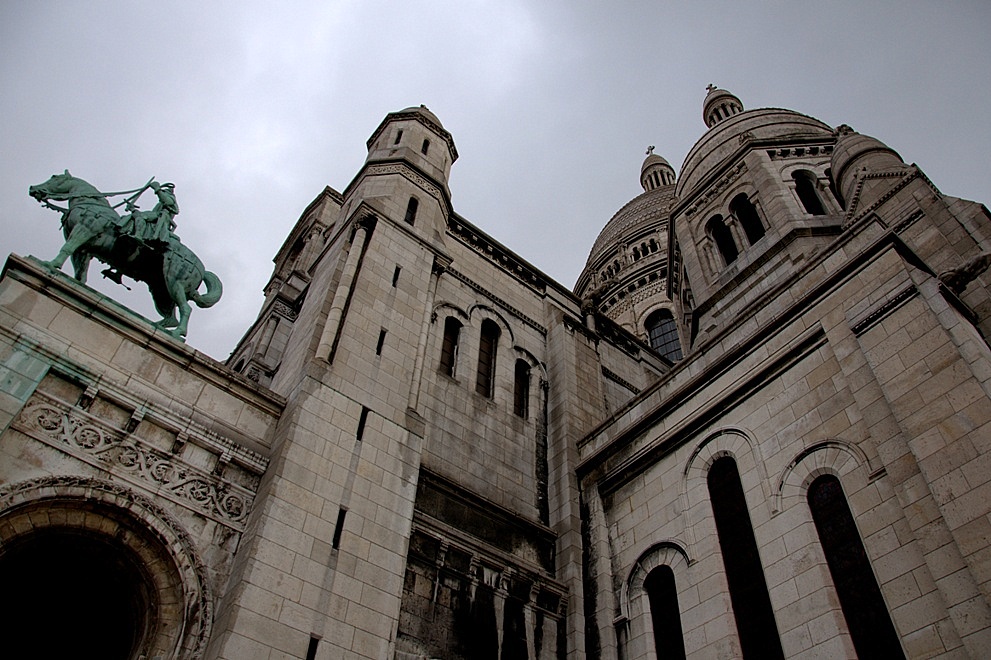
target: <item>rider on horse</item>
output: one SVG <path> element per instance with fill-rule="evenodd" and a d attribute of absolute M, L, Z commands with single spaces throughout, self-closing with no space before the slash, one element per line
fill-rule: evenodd
<path fill-rule="evenodd" d="M 154 191 L 159 201 L 151 211 L 141 212 L 129 200 L 126 207 L 133 213 L 124 217 L 120 228 L 122 232 L 150 245 L 167 245 L 176 225 L 173 217 L 179 213 L 179 209 L 174 192 L 174 184 L 151 181 L 149 185 Z"/>

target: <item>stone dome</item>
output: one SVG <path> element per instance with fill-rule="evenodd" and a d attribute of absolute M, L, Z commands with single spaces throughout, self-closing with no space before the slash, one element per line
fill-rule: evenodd
<path fill-rule="evenodd" d="M 868 166 L 874 170 L 882 170 L 902 166 L 904 162 L 898 153 L 888 146 L 875 138 L 858 133 L 848 126 L 842 125 L 835 130 L 838 137 L 833 153 L 830 165 L 831 172 L 836 189 L 845 201 L 849 201 L 851 192 L 856 184 L 856 173 L 862 166 Z"/>
<path fill-rule="evenodd" d="M 743 105 L 738 97 L 726 90 L 709 85 L 707 95 L 703 103 L 702 116 L 708 128 L 724 120 L 743 111 Z"/>
<path fill-rule="evenodd" d="M 429 121 L 435 124 L 443 130 L 443 126 L 438 117 L 424 105 L 422 103 L 419 107 L 411 106 L 400 111 L 400 114 L 411 113 L 419 114 Z"/>
<path fill-rule="evenodd" d="M 802 140 L 815 139 L 833 140 L 834 132 L 831 127 L 817 119 L 791 110 L 775 108 L 763 108 L 743 111 L 720 121 L 706 132 L 690 151 L 685 160 L 677 184 L 676 193 L 679 198 L 684 198 L 697 188 L 707 174 L 714 172 L 725 159 L 736 153 L 742 144 L 751 141 L 780 141 L 792 139 Z"/>
<path fill-rule="evenodd" d="M 666 185 L 643 193 L 624 205 L 606 224 L 594 242 L 585 266 L 576 283 L 575 292 L 579 296 L 584 295 L 591 281 L 591 273 L 601 267 L 600 261 L 612 253 L 629 238 L 646 232 L 654 225 L 665 230 L 669 219 L 671 205 L 674 199 L 674 185 Z"/>
<path fill-rule="evenodd" d="M 668 161 L 664 158 L 651 152 L 645 159 L 641 167 L 641 174 L 653 165 L 660 165 L 673 169 Z"/>
<path fill-rule="evenodd" d="M 653 153 L 654 146 L 651 146 L 648 150 L 648 154 L 641 167 L 640 176 L 640 182 L 644 191 L 650 191 L 663 186 L 671 185 L 675 183 L 675 172 L 667 160 L 660 156 Z"/>

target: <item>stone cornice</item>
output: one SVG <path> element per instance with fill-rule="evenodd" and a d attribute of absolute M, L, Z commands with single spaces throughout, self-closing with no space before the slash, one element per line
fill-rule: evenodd
<path fill-rule="evenodd" d="M 538 292 L 543 293 L 547 287 L 548 279 L 545 275 L 511 251 L 492 239 L 476 228 L 457 216 L 450 216 L 448 223 L 449 232 L 474 251 L 498 266 L 503 270 Z"/>
<path fill-rule="evenodd" d="M 467 286 L 486 297 L 498 305 L 510 314 L 528 326 L 538 331 L 541 335 L 546 336 L 547 332 L 547 328 L 534 319 L 525 314 L 521 311 L 459 271 L 450 267 L 446 267 L 443 272 L 453 277 Z"/>

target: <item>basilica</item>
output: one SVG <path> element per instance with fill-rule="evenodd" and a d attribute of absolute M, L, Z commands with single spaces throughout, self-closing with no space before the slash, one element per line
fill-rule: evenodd
<path fill-rule="evenodd" d="M 137 659 L 642 660 L 661 658 L 984 658 L 991 654 L 991 217 L 982 204 L 944 195 L 921 169 L 875 138 L 784 108 L 747 109 L 737 95 L 711 85 L 703 100 L 698 139 L 678 169 L 651 148 L 638 173 L 643 191 L 604 222 L 573 291 L 550 278 L 454 210 L 448 180 L 459 151 L 439 118 L 422 105 L 387 114 L 367 141 L 368 159 L 342 191 L 327 186 L 308 204 L 278 251 L 258 314 L 225 364 L 211 359 L 121 305 L 33 258 L 10 255 L 0 278 L 0 584 L 4 585 L 2 632 L 8 644 L 38 648 L 38 656 Z"/>

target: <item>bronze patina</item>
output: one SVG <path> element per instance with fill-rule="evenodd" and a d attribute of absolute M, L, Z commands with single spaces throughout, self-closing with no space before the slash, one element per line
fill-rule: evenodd
<path fill-rule="evenodd" d="M 123 276 L 147 283 L 157 311 L 164 317 L 155 324 L 177 339 L 184 340 L 191 311 L 190 301 L 202 308 L 213 306 L 222 296 L 222 283 L 215 274 L 205 269 L 201 261 L 175 234 L 175 216 L 179 211 L 173 184 L 150 181 L 141 188 L 120 193 L 103 193 L 87 182 L 72 176 L 66 169 L 63 174 L 55 174 L 47 181 L 29 188 L 30 195 L 50 208 L 62 212 L 62 225 L 65 242 L 54 259 L 43 263 L 54 270 L 60 270 L 67 259 L 71 260 L 76 280 L 85 283 L 90 259 L 94 257 L 109 266 L 102 274 L 119 284 Z M 153 190 L 159 202 L 151 211 L 139 211 L 135 201 L 147 189 Z M 127 215 L 121 216 L 106 198 L 135 192 L 117 206 L 126 204 Z M 51 200 L 68 202 L 67 208 L 52 204 Z M 205 294 L 198 291 L 202 283 L 206 286 Z"/>

